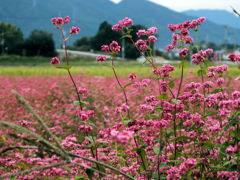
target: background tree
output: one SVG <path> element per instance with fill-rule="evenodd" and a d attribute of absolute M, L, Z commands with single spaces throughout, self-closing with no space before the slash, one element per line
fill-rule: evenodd
<path fill-rule="evenodd" d="M 51 57 L 56 55 L 55 47 L 53 38 L 51 33 L 44 31 L 39 30 L 35 30 L 31 32 L 30 36 L 26 39 L 25 44 L 26 52 L 27 56 L 42 56 Z"/>
<path fill-rule="evenodd" d="M 4 23 L 0 22 L 0 51 L 1 55 L 3 53 L 16 54 L 20 54 L 22 53 L 22 49 L 24 41 L 24 37 L 23 34 L 20 29 L 13 25 L 8 23 Z"/>
<path fill-rule="evenodd" d="M 95 50 L 99 50 L 101 49 L 101 45 L 105 44 L 109 44 L 114 40 L 120 43 L 121 39 L 121 35 L 122 36 L 120 32 L 113 31 L 112 29 L 112 25 L 110 24 L 106 21 L 104 21 L 104 22 L 100 24 L 97 34 L 92 39 L 91 43 L 91 47 Z"/>
<path fill-rule="evenodd" d="M 75 50 L 84 51 L 90 51 L 92 49 L 91 44 L 92 38 L 88 37 L 82 37 L 82 38 L 75 41 L 73 45 L 73 49 Z"/>

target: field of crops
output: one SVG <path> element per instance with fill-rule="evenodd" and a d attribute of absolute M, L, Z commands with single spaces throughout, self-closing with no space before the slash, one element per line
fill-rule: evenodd
<path fill-rule="evenodd" d="M 143 180 L 162 179 L 172 180 L 183 179 L 221 179 L 238 180 L 240 168 L 240 85 L 238 64 L 240 60 L 240 55 L 230 54 L 228 59 L 236 64 L 231 66 L 219 64 L 213 64 L 210 59 L 214 57 L 211 49 L 199 50 L 189 35 L 189 28 L 198 33 L 197 27 L 204 22 L 205 18 L 198 19 L 175 25 L 169 25 L 169 29 L 173 32 L 173 41 L 167 48 L 167 52 L 177 48 L 182 62 L 178 65 L 155 64 L 151 55 L 151 43 L 156 42 L 155 34 L 158 28 L 152 27 L 146 30 L 139 30 L 138 36 L 144 36 L 147 40 L 140 39 L 133 43 L 138 51 L 147 59 L 145 65 L 135 62 L 119 62 L 115 60 L 116 54 L 120 52 L 120 47 L 116 41 L 112 41 L 110 45 L 103 45 L 101 49 L 112 56 L 109 60 L 103 55 L 98 57 L 94 60 L 68 59 L 64 61 L 54 57 L 48 60 L 39 58 L 21 60 L 18 56 L 18 61 L 10 59 L 6 61 L 1 61 L 0 78 L 0 179 L 71 179 L 78 180 L 87 179 L 91 180 L 100 179 L 108 180 L 117 179 Z M 128 38 L 132 41 L 130 26 L 134 23 L 131 19 L 125 18 L 113 26 L 113 30 L 125 33 L 124 38 Z M 69 22 L 70 17 L 62 18 L 52 18 L 52 22 L 62 33 L 63 39 L 66 44 L 62 27 Z M 73 26 L 70 30 L 70 35 L 77 34 L 81 29 Z M 190 45 L 194 46 L 198 51 L 194 53 Z M 190 57 L 192 63 L 187 63 L 186 57 Z"/>

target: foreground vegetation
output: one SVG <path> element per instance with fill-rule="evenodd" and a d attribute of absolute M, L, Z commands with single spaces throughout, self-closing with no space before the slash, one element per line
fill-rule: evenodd
<path fill-rule="evenodd" d="M 183 179 L 221 179 L 238 180 L 240 168 L 240 151 L 240 82 L 233 75 L 225 77 L 230 68 L 226 65 L 214 66 L 209 59 L 213 53 L 212 49 L 199 50 L 197 41 L 195 45 L 188 31 L 193 29 L 197 38 L 198 28 L 205 20 L 204 18 L 168 26 L 173 33 L 173 41 L 167 48 L 168 52 L 176 48 L 180 51 L 178 56 L 182 59 L 179 68 L 168 64 L 159 65 L 154 62 L 151 54 L 152 50 L 152 45 L 157 39 L 156 34 L 157 28 L 142 29 L 137 32 L 138 37 L 143 37 L 147 40 L 140 39 L 135 42 L 131 36 L 133 21 L 126 17 L 111 28 L 115 31 L 121 31 L 124 38 L 128 39 L 145 59 L 150 68 L 131 62 L 121 62 L 117 63 L 115 59 L 121 48 L 116 41 L 101 46 L 101 50 L 109 54 L 111 58 L 107 62 L 107 56 L 101 55 L 95 59 L 100 63 L 99 70 L 108 65 L 112 71 L 113 77 L 94 77 L 79 75 L 73 76 L 73 63 L 68 57 L 66 42 L 73 35 L 77 34 L 81 30 L 74 26 L 70 29 L 68 38 L 63 34 L 63 25 L 69 23 L 70 17 L 63 18 L 52 18 L 52 23 L 61 32 L 65 48 L 66 62 L 53 57 L 50 62 L 56 69 L 64 71 L 68 76 L 23 77 L 9 76 L 0 76 L 1 83 L 0 93 L 5 95 L 0 97 L 2 108 L 0 112 L 0 136 L 1 140 L 0 149 L 0 178 L 16 177 L 16 179 L 102 179 L 108 180 L 117 179 L 143 180 L 162 179 L 172 180 Z M 123 65 L 122 74 L 127 73 L 128 68 L 133 71 L 126 77 L 120 77 L 117 70 L 119 65 Z M 139 68 L 147 69 L 152 76 L 144 77 L 139 76 Z M 236 64 L 240 62 L 240 55 L 232 54 L 228 58 Z M 194 67 L 188 68 L 186 59 L 191 59 Z M 91 70 L 90 62 L 86 62 L 87 66 L 80 65 Z M 236 69 L 229 72 L 233 74 Z M 197 51 L 193 51 L 192 45 Z"/>

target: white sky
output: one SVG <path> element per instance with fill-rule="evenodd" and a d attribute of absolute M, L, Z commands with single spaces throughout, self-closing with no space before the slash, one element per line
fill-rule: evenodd
<path fill-rule="evenodd" d="M 240 0 L 149 0 L 151 1 L 167 7 L 176 11 L 180 11 L 179 12 L 190 9 L 224 9 L 230 11 L 232 11 L 231 10 L 230 6 L 234 7 L 239 13 L 240 9 Z M 121 1 L 122 0 L 110 0 L 117 3 Z"/>

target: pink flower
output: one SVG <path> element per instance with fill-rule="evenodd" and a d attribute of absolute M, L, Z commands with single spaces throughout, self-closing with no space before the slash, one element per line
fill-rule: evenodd
<path fill-rule="evenodd" d="M 78 130 L 81 131 L 85 132 L 89 132 L 93 131 L 93 127 L 91 126 L 84 125 L 80 125 Z"/>
<path fill-rule="evenodd" d="M 156 27 L 152 27 L 147 30 L 147 35 L 152 35 L 156 33 L 157 32 L 157 28 Z"/>
<path fill-rule="evenodd" d="M 224 79 L 223 78 L 219 78 L 218 80 L 217 78 L 217 83 L 219 86 L 223 84 L 224 83 Z"/>
<path fill-rule="evenodd" d="M 80 30 L 80 28 L 79 27 L 75 27 L 73 25 L 69 32 L 71 34 L 78 34 Z"/>
<path fill-rule="evenodd" d="M 148 40 L 149 43 L 153 43 L 158 39 L 154 36 L 150 36 L 149 35 Z"/>
<path fill-rule="evenodd" d="M 185 36 L 189 35 L 189 31 L 186 29 L 182 29 L 181 31 L 181 35 Z"/>
<path fill-rule="evenodd" d="M 144 36 L 148 33 L 147 32 L 146 30 L 138 30 L 138 32 L 136 33 L 138 37 L 143 36 Z"/>
<path fill-rule="evenodd" d="M 60 64 L 60 60 L 56 57 L 53 57 L 50 63 L 51 64 Z"/>
<path fill-rule="evenodd" d="M 128 77 L 129 80 L 134 80 L 136 78 L 136 74 L 132 73 L 130 73 Z"/>
<path fill-rule="evenodd" d="M 118 44 L 118 42 L 114 41 L 112 41 L 111 45 L 110 43 L 110 48 L 112 52 L 120 52 L 120 48 L 121 48 Z"/>
<path fill-rule="evenodd" d="M 88 93 L 88 90 L 85 88 L 79 88 L 78 90 L 78 94 L 85 95 L 89 94 Z"/>
<path fill-rule="evenodd" d="M 64 20 L 64 23 L 67 24 L 69 23 L 70 19 L 69 15 L 68 17 L 67 15 Z"/>
<path fill-rule="evenodd" d="M 130 26 L 134 25 L 133 24 L 133 22 L 130 18 L 126 17 L 123 19 L 123 25 L 127 27 Z"/>
<path fill-rule="evenodd" d="M 225 151 L 227 154 L 231 154 L 236 152 L 237 151 L 237 147 L 234 147 L 230 145 L 230 146 L 227 147 Z"/>
<path fill-rule="evenodd" d="M 95 58 L 97 59 L 96 60 L 99 62 L 103 62 L 107 60 L 106 56 L 99 56 Z"/>
<path fill-rule="evenodd" d="M 167 45 L 166 50 L 166 52 L 169 52 L 174 49 L 174 46 L 172 45 Z"/>
<path fill-rule="evenodd" d="M 56 17 L 58 18 L 55 17 L 51 19 L 53 25 L 58 26 L 60 26 L 65 24 L 65 20 L 61 17 Z"/>
<path fill-rule="evenodd" d="M 144 51 L 148 49 L 148 47 L 146 43 L 146 40 L 139 39 L 135 44 L 137 46 L 138 46 L 141 51 Z"/>
<path fill-rule="evenodd" d="M 186 44 L 191 44 L 193 41 L 194 40 L 190 37 L 185 37 L 185 39 L 184 39 Z"/>
<path fill-rule="evenodd" d="M 188 49 L 187 48 L 183 48 L 179 53 L 179 56 L 183 58 L 187 56 L 188 54 Z"/>
<path fill-rule="evenodd" d="M 213 50 L 212 49 L 208 49 L 204 51 L 205 56 L 210 56 L 213 52 Z"/>
<path fill-rule="evenodd" d="M 231 53 L 228 57 L 232 62 L 236 62 L 240 61 L 240 55 L 232 54 Z"/>
<path fill-rule="evenodd" d="M 121 27 L 118 23 L 117 25 L 113 25 L 112 28 L 113 31 L 122 31 L 123 27 L 122 29 L 122 25 Z"/>
<path fill-rule="evenodd" d="M 105 52 L 109 51 L 109 46 L 107 45 L 102 45 L 101 47 L 101 51 L 105 51 Z"/>
<path fill-rule="evenodd" d="M 177 28 L 176 27 L 174 24 L 169 24 L 168 27 L 170 30 L 170 31 L 175 32 Z"/>

